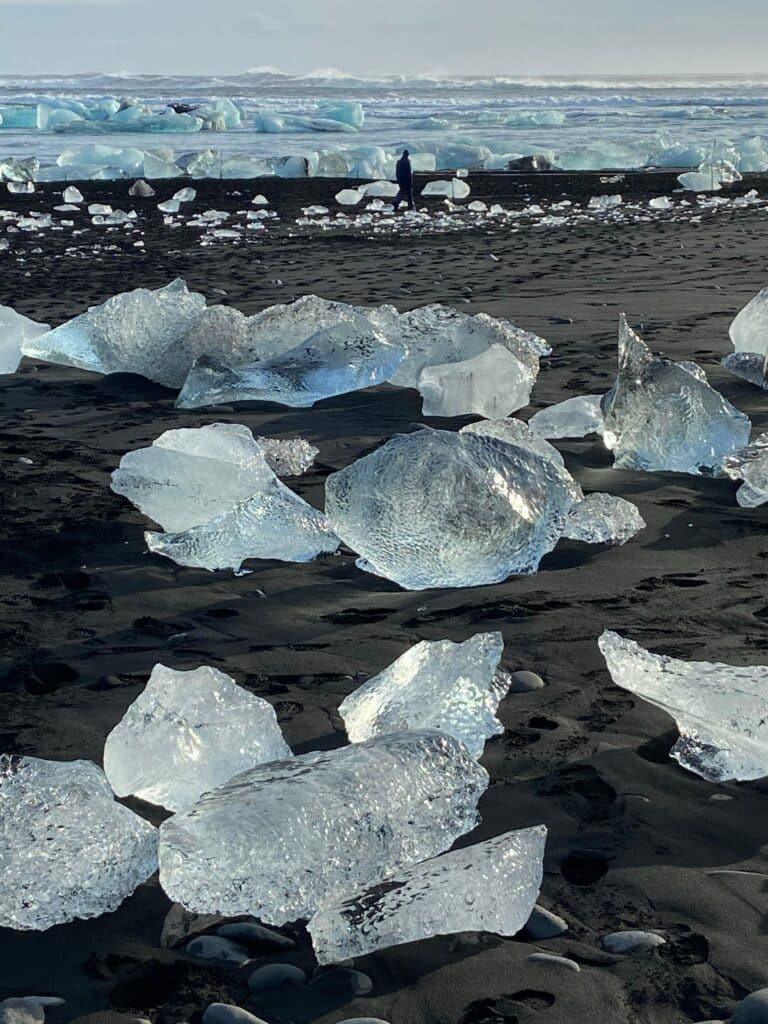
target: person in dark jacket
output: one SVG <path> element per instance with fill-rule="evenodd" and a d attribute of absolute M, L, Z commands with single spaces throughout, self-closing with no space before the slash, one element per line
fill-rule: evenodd
<path fill-rule="evenodd" d="M 396 165 L 396 180 L 399 187 L 399 191 L 394 201 L 394 209 L 397 210 L 403 199 L 407 200 L 409 210 L 414 209 L 413 190 L 413 174 L 408 150 L 406 148 Z"/>

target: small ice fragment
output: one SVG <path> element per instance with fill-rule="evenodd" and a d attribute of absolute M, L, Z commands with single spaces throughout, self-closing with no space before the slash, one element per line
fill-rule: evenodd
<path fill-rule="evenodd" d="M 470 195 L 470 187 L 467 182 L 458 178 L 451 179 L 431 181 L 427 183 L 421 191 L 421 195 L 427 197 L 446 197 L 452 199 L 463 199 Z"/>
<path fill-rule="evenodd" d="M 621 195 L 603 195 L 601 196 L 594 196 L 590 198 L 587 208 L 591 210 L 602 211 L 622 205 L 623 199 Z"/>
<path fill-rule="evenodd" d="M 473 757 L 480 758 L 488 737 L 503 733 L 503 727 L 496 717 L 496 711 L 509 686 L 509 677 L 497 671 L 503 651 L 503 638 L 500 632 L 478 633 L 463 643 L 455 643 L 449 640 L 423 641 L 410 648 L 393 663 L 371 678 L 342 701 L 339 710 L 351 742 L 359 742 L 386 734 L 410 729 L 431 728 L 455 737 L 463 742 Z"/>
<path fill-rule="evenodd" d="M 20 182 L 12 181 L 7 182 L 7 189 L 9 193 L 16 194 L 30 194 L 35 193 L 35 184 L 30 181 L 22 181 Z"/>
<path fill-rule="evenodd" d="M 645 527 L 645 523 L 635 505 L 619 497 L 598 492 L 589 495 L 581 502 L 575 505 L 568 511 L 563 536 L 589 544 L 604 543 L 623 545 Z"/>
<path fill-rule="evenodd" d="M 112 206 L 108 204 L 92 203 L 88 207 L 88 213 L 92 216 L 101 215 L 105 216 L 111 214 L 113 210 Z"/>
<path fill-rule="evenodd" d="M 63 202 L 67 204 L 79 204 L 83 202 L 84 198 L 80 190 L 75 186 L 69 186 L 64 189 L 62 196 Z"/>
<path fill-rule="evenodd" d="M 156 194 L 154 188 L 142 179 L 138 179 L 129 189 L 129 195 L 133 197 L 150 198 Z"/>
<path fill-rule="evenodd" d="M 661 196 L 650 199 L 648 204 L 650 208 L 660 210 L 666 210 L 673 206 L 672 200 L 666 196 Z"/>
<path fill-rule="evenodd" d="M 350 206 L 357 205 L 362 199 L 364 193 L 358 189 L 345 188 L 339 191 L 334 197 L 337 203 L 344 206 Z"/>
<path fill-rule="evenodd" d="M 331 750 L 315 752 L 249 769 L 200 799 L 194 806 L 173 816 L 161 826 L 160 882 L 168 896 L 197 913 L 219 912 L 231 916 L 247 914 L 274 925 L 308 917 L 340 892 L 358 891 L 389 876 L 403 866 L 439 854 L 478 823 L 477 803 L 488 784 L 488 775 L 457 740 L 432 731 L 399 733 Z"/>
<path fill-rule="evenodd" d="M 604 424 L 601 408 L 602 395 L 590 395 L 573 397 L 534 413 L 528 422 L 529 428 L 541 436 L 550 439 L 569 437 L 583 437 L 593 433 L 602 435 Z"/>
<path fill-rule="evenodd" d="M 102 771 L 92 762 L 83 760 L 55 762 L 31 757 L 0 755 L 0 846 L 3 864 L 3 885 L 0 891 L 0 927 L 24 930 L 42 930 L 74 920 L 95 917 L 114 910 L 157 869 L 157 829 L 117 802 Z"/>
<path fill-rule="evenodd" d="M 261 206 L 269 205 L 269 200 L 265 196 L 261 194 L 257 194 L 251 201 L 252 205 Z"/>
<path fill-rule="evenodd" d="M 687 662 L 666 656 L 652 654 L 634 642 L 611 631 L 605 631 L 599 639 L 599 646 L 615 684 L 636 694 L 665 711 L 675 719 L 680 735 L 670 753 L 683 767 L 713 782 L 757 779 L 768 775 L 768 666 L 735 666 L 713 662 Z"/>
<path fill-rule="evenodd" d="M 726 455 L 722 463 L 722 471 L 729 479 L 744 481 L 736 494 L 737 503 L 742 507 L 752 508 L 765 504 L 768 499 L 768 433 L 763 433 L 753 440 L 747 446 Z"/>
<path fill-rule="evenodd" d="M 768 378 L 766 362 L 766 354 L 760 352 L 754 353 L 743 351 L 737 351 L 727 355 L 721 361 L 721 363 L 730 373 L 768 391 Z"/>
<path fill-rule="evenodd" d="M 186 203 L 194 201 L 197 195 L 197 191 L 191 187 L 185 187 L 175 193 L 172 198 L 180 203 Z"/>
<path fill-rule="evenodd" d="M 363 186 L 363 194 L 367 197 L 392 197 L 397 195 L 399 190 L 399 186 L 393 182 L 385 180 L 377 180 Z"/>
<path fill-rule="evenodd" d="M 181 203 L 180 201 L 174 198 L 157 204 L 157 209 L 164 213 L 168 213 L 171 214 L 179 212 Z"/>
<path fill-rule="evenodd" d="M 377 950 L 432 937 L 464 931 L 482 931 L 507 936 L 516 935 L 528 920 L 541 887 L 547 829 L 542 825 L 507 833 L 400 870 L 367 891 L 351 898 L 340 897 L 322 906 L 308 924 L 317 961 L 326 964 L 366 955 Z"/>
<path fill-rule="evenodd" d="M 37 322 L 18 313 L 9 306 L 0 305 L 0 374 L 7 374 L 14 373 L 19 366 L 22 356 L 22 347 L 26 342 L 30 342 L 51 330 L 49 325 Z"/>
<path fill-rule="evenodd" d="M 214 668 L 205 666 L 189 671 L 178 671 L 157 663 L 146 686 L 107 737 L 104 750 L 104 771 L 116 795 L 123 797 L 132 795 L 175 812 L 195 802 L 203 793 L 220 785 L 239 772 L 259 763 L 292 757 L 291 751 L 284 739 L 272 707 L 268 702 L 240 687 L 229 676 Z"/>

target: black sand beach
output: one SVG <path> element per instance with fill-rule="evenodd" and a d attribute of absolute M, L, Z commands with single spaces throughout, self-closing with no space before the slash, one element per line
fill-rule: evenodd
<path fill-rule="evenodd" d="M 243 578 L 183 568 L 145 552 L 142 515 L 109 490 L 109 475 L 125 451 L 148 444 L 168 427 L 235 421 L 272 437 L 304 436 L 321 449 L 315 467 L 291 485 L 309 502 L 322 507 L 324 477 L 390 438 L 422 423 L 419 394 L 386 386 L 296 410 L 252 403 L 200 412 L 175 410 L 174 393 L 132 375 L 101 376 L 25 360 L 16 375 L 3 377 L 0 433 L 2 565 L 0 569 L 0 750 L 52 759 L 101 758 L 105 736 L 142 688 L 153 665 L 218 667 L 273 704 L 289 744 L 298 752 L 346 743 L 337 708 L 345 695 L 420 639 L 465 639 L 479 630 L 501 629 L 506 641 L 504 668 L 538 671 L 548 684 L 542 691 L 509 695 L 499 710 L 507 732 L 487 744 L 483 760 L 493 781 L 481 804 L 482 826 L 461 844 L 541 822 L 550 829 L 542 904 L 567 920 L 569 932 L 550 941 L 438 938 L 359 959 L 354 965 L 374 979 L 371 996 L 325 1000 L 290 989 L 250 1009 L 272 1024 L 378 1017 L 395 1024 L 673 1024 L 727 1018 L 738 998 L 768 983 L 766 781 L 715 786 L 682 770 L 666 755 L 676 736 L 673 720 L 611 683 L 595 641 L 604 628 L 614 629 L 654 651 L 686 659 L 762 665 L 768 658 L 768 510 L 738 508 L 732 482 L 683 476 L 615 471 L 597 438 L 556 443 L 582 487 L 622 495 L 637 504 L 648 528 L 620 549 L 562 541 L 536 575 L 482 588 L 411 593 L 357 570 L 349 553 L 302 565 L 258 561 Z M 184 277 L 191 288 L 249 313 L 309 293 L 357 303 L 392 302 L 402 310 L 433 301 L 504 317 L 547 338 L 553 346 L 523 417 L 566 396 L 605 392 L 615 376 L 617 317 L 623 310 L 656 352 L 701 363 L 713 384 L 761 429 L 768 429 L 766 394 L 722 370 L 730 319 L 768 281 L 768 221 L 763 210 L 744 209 L 691 223 L 597 224 L 550 230 L 371 239 L 361 234 L 276 231 L 247 245 L 199 247 L 197 231 L 165 229 L 159 214 L 145 229 L 146 248 L 67 257 L 68 235 L 24 239 L 26 263 L 0 252 L 0 303 L 55 325 L 119 291 Z M 139 1015 L 161 1024 L 196 1023 L 209 1001 L 245 1003 L 248 968 L 223 969 L 159 945 L 169 902 L 153 879 L 113 914 L 40 933 L 0 932 L 0 998 L 31 993 L 63 996 L 67 1004 L 49 1011 L 48 1021 L 123 1021 Z M 472 178 L 473 197 L 517 205 L 543 195 L 671 195 L 673 175 L 647 175 L 609 187 L 589 175 Z M 261 190 L 288 222 L 305 203 L 328 201 L 338 182 L 197 182 L 195 209 L 230 208 Z M 617 958 L 601 950 L 605 933 L 635 927 L 659 931 L 668 942 L 654 952 Z M 81 184 L 87 198 L 127 208 L 126 182 Z M 56 187 L 45 184 L 37 197 L 2 196 L 2 207 L 50 209 Z M 525 960 L 537 948 L 576 960 L 580 973 Z M 298 928 L 296 951 L 270 960 L 315 966 L 307 936 Z M 180 186 L 160 182 L 156 203 Z M 427 420 L 455 430 L 468 420 Z"/>

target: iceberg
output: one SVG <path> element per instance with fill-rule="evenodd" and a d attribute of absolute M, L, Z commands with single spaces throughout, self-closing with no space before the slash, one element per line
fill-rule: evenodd
<path fill-rule="evenodd" d="M 37 322 L 18 313 L 9 306 L 0 305 L 0 374 L 10 374 L 15 372 L 21 362 L 23 345 L 34 340 L 50 330 L 49 325 Z"/>
<path fill-rule="evenodd" d="M 4 129 L 35 128 L 37 125 L 37 115 L 36 106 L 28 105 L 4 105 L 0 107 L 0 126 Z"/>
<path fill-rule="evenodd" d="M 690 368 L 653 355 L 640 337 L 631 330 L 622 313 L 619 330 L 619 372 L 612 389 L 603 399 L 602 408 L 605 421 L 603 442 L 613 453 L 615 467 L 625 469 L 678 472 L 696 475 L 714 475 L 726 454 L 747 444 L 751 428 L 750 420 L 728 402 L 703 379 L 691 372 Z"/>
<path fill-rule="evenodd" d="M 528 422 L 530 429 L 540 436 L 549 439 L 576 437 L 584 437 L 592 433 L 602 435 L 604 427 L 604 422 L 601 407 L 602 395 L 590 395 L 570 398 L 535 413 Z"/>
<path fill-rule="evenodd" d="M 0 927 L 28 930 L 44 930 L 58 924 L 93 917 L 115 910 L 157 867 L 157 829 L 115 801 L 103 772 L 92 762 L 81 760 L 57 762 L 35 758 L 0 755 L 0 849 L 2 853 L 3 884 L 0 890 Z"/>
<path fill-rule="evenodd" d="M 84 119 L 72 110 L 65 109 L 54 107 L 48 104 L 42 103 L 37 105 L 36 112 L 37 129 L 42 130 L 52 130 L 65 125 L 70 125 L 73 123 L 84 126 Z"/>
<path fill-rule="evenodd" d="M 463 361 L 425 367 L 418 378 L 417 387 L 423 399 L 422 415 L 451 417 L 475 414 L 490 418 L 504 417 L 527 405 L 538 373 L 538 362 L 535 370 L 521 361 L 503 345 L 494 344 L 478 355 Z"/>
<path fill-rule="evenodd" d="M 768 433 L 762 433 L 747 446 L 726 455 L 722 463 L 722 474 L 733 480 L 744 481 L 736 494 L 737 503 L 743 507 L 755 508 L 768 501 Z"/>
<path fill-rule="evenodd" d="M 670 657 L 652 654 L 636 643 L 611 631 L 604 631 L 598 642 L 614 683 L 659 707 L 675 719 L 680 735 L 669 754 L 685 768 L 712 782 L 754 780 L 768 775 L 768 666 L 735 666 L 714 662 L 687 662 Z"/>
<path fill-rule="evenodd" d="M 296 347 L 280 355 L 249 365 L 234 365 L 230 367 L 209 358 L 198 359 L 192 368 L 177 401 L 177 406 L 184 408 L 215 405 L 235 401 L 267 401 L 295 407 L 306 408 L 323 399 L 374 386 L 388 380 L 403 360 L 405 353 L 403 347 L 389 342 L 382 334 L 369 330 L 362 332 L 353 323 L 340 323 L 337 327 L 321 329 Z"/>
<path fill-rule="evenodd" d="M 264 451 L 247 428 L 239 424 L 217 423 L 205 427 L 165 431 L 150 447 L 126 453 L 112 476 L 112 490 L 124 496 L 168 533 L 145 532 L 148 549 L 184 565 L 210 569 L 238 569 L 247 558 L 272 558 L 287 562 L 305 562 L 336 550 L 340 543 L 329 527 L 326 517 L 281 483 L 266 461 L 270 450 Z M 289 459 L 292 470 L 307 456 L 277 449 L 277 459 Z M 276 449 L 273 444 L 271 455 L 274 461 Z"/>
<path fill-rule="evenodd" d="M 448 640 L 420 642 L 344 699 L 339 708 L 350 741 L 356 743 L 384 735 L 415 729 L 434 729 L 462 741 L 473 758 L 480 758 L 488 737 L 503 733 L 504 728 L 496 717 L 497 707 L 509 689 L 510 677 L 498 670 L 503 650 L 503 638 L 500 632 L 479 633 L 460 644 Z"/>
<path fill-rule="evenodd" d="M 153 669 L 146 687 L 107 736 L 104 751 L 104 772 L 115 794 L 120 797 L 133 796 L 175 812 L 193 803 L 205 792 L 215 788 L 245 769 L 264 762 L 289 758 L 293 755 L 281 732 L 274 710 L 268 702 L 237 685 L 231 677 L 214 668 L 205 666 L 189 671 L 178 671 L 158 663 Z"/>
<path fill-rule="evenodd" d="M 513 936 L 523 928 L 533 911 L 542 883 L 544 854 L 547 830 L 542 825 L 507 833 L 492 839 L 430 859 L 400 871 L 363 893 L 326 904 L 313 916 L 308 925 L 316 957 L 320 965 L 335 963 L 396 945 L 458 932 L 474 931 Z"/>
<path fill-rule="evenodd" d="M 170 898 L 196 913 L 247 914 L 273 926 L 311 916 L 321 906 L 338 895 L 379 882 L 403 866 L 437 855 L 478 824 L 477 802 L 489 783 L 488 775 L 457 740 L 433 731 L 403 732 L 327 751 L 318 751 L 246 770 L 162 824 L 160 832 L 160 883 Z"/>

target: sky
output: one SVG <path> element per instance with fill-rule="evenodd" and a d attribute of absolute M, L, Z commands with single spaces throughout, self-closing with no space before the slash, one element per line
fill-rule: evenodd
<path fill-rule="evenodd" d="M 587 0 L 421 0 L 285 0 L 269 3 L 253 0 L 0 0 L 0 74 L 72 73 L 90 71 L 189 74 L 233 74 L 266 64 L 294 74 L 331 67 L 360 74 L 419 74 L 604 75 L 768 72 L 768 2 L 755 0 Z"/>

